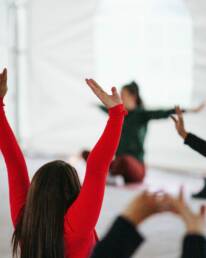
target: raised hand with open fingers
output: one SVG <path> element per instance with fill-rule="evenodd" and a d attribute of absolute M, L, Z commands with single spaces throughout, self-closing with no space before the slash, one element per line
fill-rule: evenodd
<path fill-rule="evenodd" d="M 189 110 L 190 112 L 195 113 L 201 112 L 206 106 L 206 99 L 205 101 L 201 103 L 201 104 L 196 107 Z"/>
<path fill-rule="evenodd" d="M 148 218 L 155 214 L 165 212 L 169 210 L 170 210 L 169 202 L 166 200 L 168 199 L 167 195 L 163 192 L 159 191 L 160 192 L 151 193 L 147 191 L 144 191 L 144 192 L 134 198 L 132 201 L 122 214 L 122 216 L 134 224 L 137 225 L 141 223 Z"/>
<path fill-rule="evenodd" d="M 114 87 L 112 87 L 111 92 L 112 90 L 112 95 L 107 94 L 98 84 L 95 80 L 91 79 L 86 79 L 86 81 L 87 85 L 91 88 L 94 93 L 100 100 L 108 109 L 113 107 L 117 105 L 122 103 L 122 101 L 120 95 L 118 93 L 116 88 Z"/>
<path fill-rule="evenodd" d="M 181 188 L 179 194 L 177 198 L 171 198 L 171 205 L 173 208 L 173 210 L 172 211 L 181 217 L 185 224 L 187 229 L 187 232 L 193 234 L 204 234 L 205 228 L 205 222 L 206 208 L 203 204 L 200 208 L 199 211 L 195 213 L 187 204 L 185 200 L 184 195 L 183 188 Z"/>
<path fill-rule="evenodd" d="M 2 73 L 0 73 L 0 97 L 3 98 L 4 98 L 6 94 L 8 89 L 7 86 L 7 70 L 5 67 Z"/>
<path fill-rule="evenodd" d="M 178 105 L 175 110 L 176 110 L 176 113 L 177 117 L 173 116 L 170 117 L 173 119 L 173 120 L 175 124 L 176 129 L 179 135 L 184 139 L 186 139 L 186 138 L 188 134 L 185 129 L 183 115 L 182 111 Z"/>

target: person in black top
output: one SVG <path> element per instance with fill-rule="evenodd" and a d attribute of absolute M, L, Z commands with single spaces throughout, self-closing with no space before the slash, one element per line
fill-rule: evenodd
<path fill-rule="evenodd" d="M 109 231 L 106 235 L 96 246 L 90 258 L 129 258 L 141 245 L 146 240 L 136 228 L 139 224 L 152 215 L 164 211 L 170 211 L 180 216 L 186 225 L 187 233 L 183 241 L 181 258 L 206 258 L 206 239 L 203 232 L 205 215 L 205 207 L 201 207 L 199 214 L 194 214 L 186 204 L 183 197 L 183 193 L 181 190 L 178 198 L 174 198 L 168 195 L 164 194 L 163 195 L 153 194 L 146 192 L 135 198 L 124 212 L 117 218 Z"/>
<path fill-rule="evenodd" d="M 185 144 L 189 146 L 194 150 L 198 152 L 202 155 L 206 157 L 206 141 L 202 139 L 191 133 L 188 133 L 185 128 L 184 123 L 183 115 L 180 108 L 178 106 L 176 109 L 177 118 L 173 116 L 172 117 L 175 123 L 176 129 L 178 133 L 183 139 Z M 194 199 L 195 198 L 199 198 L 204 199 L 206 198 L 206 176 L 204 179 L 204 186 L 202 190 L 198 193 L 192 195 Z"/>

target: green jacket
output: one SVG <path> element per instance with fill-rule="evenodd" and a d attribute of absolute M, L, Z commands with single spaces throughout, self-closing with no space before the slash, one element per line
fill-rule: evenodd
<path fill-rule="evenodd" d="M 142 108 L 137 107 L 134 111 L 129 111 L 127 116 L 125 118 L 124 124 L 123 126 L 122 133 L 118 149 L 116 153 L 116 156 L 120 156 L 125 154 L 130 155 L 142 162 L 144 162 L 144 144 L 147 131 L 148 124 L 150 120 L 159 119 L 165 119 L 169 117 L 171 115 L 175 113 L 175 109 L 163 110 L 147 110 L 143 108 Z M 100 109 L 107 113 L 108 111 L 104 106 L 100 105 Z"/>

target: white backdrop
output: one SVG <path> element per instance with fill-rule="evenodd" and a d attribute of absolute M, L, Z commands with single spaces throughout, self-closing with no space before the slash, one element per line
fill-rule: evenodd
<path fill-rule="evenodd" d="M 113 0 L 65 1 L 32 0 L 24 7 L 27 12 L 26 18 L 22 8 L 20 12 L 20 23 L 27 19 L 25 30 L 29 37 L 23 40 L 26 45 L 20 53 L 22 57 L 19 67 L 22 79 L 29 78 L 26 84 L 24 79 L 20 85 L 21 89 L 19 100 L 20 106 L 19 121 L 22 144 L 28 152 L 50 154 L 60 153 L 68 155 L 77 151 L 84 147 L 91 147 L 104 127 L 106 117 L 95 108 L 96 99 L 84 84 L 84 77 L 96 77 L 108 90 L 111 82 L 119 85 L 133 79 L 137 79 L 142 86 L 142 92 L 146 99 L 146 103 L 151 106 L 157 106 L 176 103 L 187 104 L 192 93 L 196 100 L 202 100 L 206 94 L 205 85 L 206 80 L 205 75 L 206 66 L 205 59 L 205 20 L 204 15 L 206 10 L 204 0 L 190 0 L 186 1 L 180 0 L 155 1 L 151 0 L 143 1 L 123 0 L 119 1 Z M 178 140 L 171 123 L 167 121 L 152 124 L 149 136 L 147 140 L 148 160 L 152 163 L 168 165 L 183 165 L 204 167 L 206 162 L 198 155 L 194 157 L 194 153 L 186 150 Z M 9 59 L 11 51 L 6 41 L 8 29 L 7 19 L 8 5 L 6 0 L 1 0 L 2 5 L 0 11 L 5 14 L 1 25 L 0 50 L 3 57 L 0 62 L 2 66 L 9 62 L 11 69 L 12 63 Z M 202 119 L 189 117 L 190 129 L 206 138 L 205 130 L 206 126 Z M 14 107 L 16 97 L 11 93 L 9 106 Z M 27 67 L 22 73 L 21 66 Z M 10 118 L 15 117 L 15 107 L 14 112 Z M 189 5 L 189 12 L 185 3 Z"/>
<path fill-rule="evenodd" d="M 134 79 L 140 83 L 142 93 L 147 104 L 154 106 L 169 106 L 178 103 L 186 106 L 191 100 L 191 95 L 193 84 L 193 48 L 192 25 L 192 18 L 184 1 L 180 0 L 149 0 L 145 1 L 125 0 L 102 0 L 98 6 L 96 22 L 95 47 L 96 57 L 96 67 L 97 77 L 106 85 L 112 82 L 120 85 Z"/>
<path fill-rule="evenodd" d="M 29 109 L 30 119 L 28 124 L 30 125 L 27 142 L 31 149 L 39 151 L 71 153 L 92 142 L 96 137 L 101 115 L 94 115 L 95 109 L 91 107 L 93 99 L 91 94 L 84 85 L 83 79 L 87 76 L 95 76 L 108 90 L 112 83 L 119 85 L 132 79 L 139 79 L 143 88 L 142 92 L 149 104 L 170 105 L 177 103 L 188 104 L 190 100 L 192 85 L 192 24 L 191 19 L 183 2 L 179 0 L 155 1 L 136 1 L 132 0 L 110 1 L 105 0 L 99 1 L 90 1 L 85 4 L 81 1 L 64 1 L 60 4 L 56 2 L 33 0 L 30 6 L 31 15 L 30 20 L 31 31 L 29 48 L 31 52 L 29 63 L 31 68 L 28 94 L 30 101 Z M 48 7 L 50 11 L 46 11 Z"/>
<path fill-rule="evenodd" d="M 195 67 L 194 71 L 195 87 L 194 91 L 196 96 L 205 96 L 206 88 L 206 32 L 205 34 L 206 28 L 206 1 L 202 0 L 186 0 L 193 19 L 194 41 Z"/>
<path fill-rule="evenodd" d="M 93 100 L 91 92 L 86 87 L 84 81 L 85 77 L 93 75 L 93 21 L 96 5 L 96 0 L 82 1 L 69 1 L 65 0 L 60 3 L 56 1 L 44 0 L 45 1 L 36 0 L 30 2 L 30 18 L 29 61 L 30 65 L 28 95 L 30 100 L 28 114 L 29 123 L 28 136 L 25 140 L 26 147 L 36 152 L 57 153 L 76 152 L 83 144 L 87 145 L 91 139 L 87 135 L 98 122 L 93 120 L 93 116 L 90 106 Z"/>

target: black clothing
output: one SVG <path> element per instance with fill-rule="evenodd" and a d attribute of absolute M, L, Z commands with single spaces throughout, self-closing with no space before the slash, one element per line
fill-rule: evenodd
<path fill-rule="evenodd" d="M 189 133 L 187 137 L 186 138 L 184 143 L 189 146 L 194 150 L 198 152 L 202 155 L 206 157 L 206 141 L 205 141 L 202 139 L 190 133 Z"/>
<path fill-rule="evenodd" d="M 181 258 L 205 258 L 206 256 L 206 240 L 204 236 L 200 235 L 187 235 L 184 239 L 183 245 L 183 249 Z"/>
<path fill-rule="evenodd" d="M 111 228 L 107 235 L 98 243 L 97 244 L 91 257 L 92 258 L 126 258 L 131 257 L 131 256 L 137 248 L 141 245 L 144 240 L 144 239 L 136 229 L 135 226 L 122 217 L 118 217 Z"/>
<path fill-rule="evenodd" d="M 206 157 L 206 141 L 190 133 L 189 133 L 185 140 L 185 144 L 189 146 L 194 150 L 201 154 L 202 155 Z M 206 199 L 206 178 L 204 178 L 204 184 L 203 189 L 199 192 L 195 194 L 192 195 L 193 198 L 202 199 Z"/>
<path fill-rule="evenodd" d="M 114 223 L 110 230 L 104 238 L 97 244 L 91 257 L 89 258 L 128 258 L 140 247 L 144 240 L 140 233 L 136 230 L 135 226 L 128 221 L 122 217 L 118 217 Z M 195 235 L 186 235 L 183 242 L 183 248 L 181 258 L 206 258 L 206 240 L 204 236 L 193 234 Z"/>

